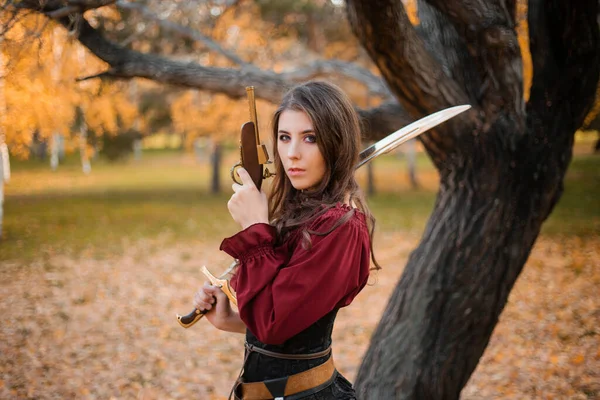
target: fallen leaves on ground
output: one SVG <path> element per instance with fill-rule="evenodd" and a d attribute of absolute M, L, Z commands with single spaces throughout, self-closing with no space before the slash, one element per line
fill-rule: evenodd
<path fill-rule="evenodd" d="M 217 331 L 204 320 L 187 330 L 178 325 L 174 314 L 190 312 L 193 293 L 202 283 L 200 267 L 207 264 L 214 273 L 225 269 L 230 259 L 217 251 L 218 243 L 188 243 L 164 248 L 159 241 L 145 240 L 135 244 L 121 257 L 102 260 L 48 255 L 29 265 L 4 262 L 0 274 L 1 311 L 3 320 L 0 330 L 0 398 L 82 399 L 178 399 L 182 398 L 225 399 L 241 365 L 243 336 Z M 462 399 L 586 399 L 600 396 L 599 298 L 600 270 L 600 238 L 572 238 L 557 240 L 541 238 L 536 245 L 503 313 L 480 363 L 462 393 Z M 334 332 L 334 353 L 338 369 L 353 381 L 370 338 L 411 250 L 417 245 L 418 238 L 411 234 L 382 234 L 377 245 L 379 261 L 385 268 L 372 277 L 371 281 L 351 306 L 340 312 Z"/>

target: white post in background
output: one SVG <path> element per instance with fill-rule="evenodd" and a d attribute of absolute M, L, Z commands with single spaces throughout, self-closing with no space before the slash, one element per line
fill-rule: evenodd
<path fill-rule="evenodd" d="M 58 133 L 54 133 L 51 138 L 50 153 L 50 164 L 51 168 L 54 172 L 57 168 L 59 163 L 59 156 L 60 138 L 60 134 Z"/>
<path fill-rule="evenodd" d="M 134 160 L 140 160 L 142 157 L 142 142 L 140 130 L 140 125 L 139 116 L 137 112 L 134 120 L 133 129 L 136 135 L 136 136 L 133 140 L 132 147 L 134 155 Z M 133 103 L 138 101 L 137 90 L 137 83 L 135 79 L 131 79 L 129 85 L 130 83 L 130 92 L 129 90 L 130 99 Z"/>
<path fill-rule="evenodd" d="M 57 31 L 56 27 L 53 36 L 53 52 L 54 64 L 51 73 L 52 80 L 56 87 L 58 87 L 60 82 L 60 66 L 61 52 L 62 50 Z M 56 132 L 52 136 L 50 146 L 50 165 L 53 172 L 57 169 L 59 162 L 59 155 L 61 143 L 60 133 Z M 58 90 L 56 90 L 56 95 L 58 95 Z"/>
<path fill-rule="evenodd" d="M 0 239 L 2 238 L 3 228 L 3 216 L 4 194 L 4 182 L 8 182 L 10 178 L 10 167 L 8 155 L 8 150 L 5 142 L 4 144 L 5 137 L 3 133 L 0 136 L 0 141 L 3 141 L 0 144 Z"/>
<path fill-rule="evenodd" d="M 79 144 L 81 164 L 82 166 L 82 172 L 87 175 L 91 172 L 91 164 L 87 152 L 87 124 L 84 116 L 81 122 L 80 129 Z"/>
<path fill-rule="evenodd" d="M 8 183 L 10 176 L 10 165 L 8 149 L 6 143 L 5 129 L 6 123 L 6 116 L 7 110 L 5 92 L 5 76 L 4 59 L 1 47 L 3 40 L 0 35 L 0 239 L 2 238 L 3 228 L 3 216 L 4 194 L 4 182 Z"/>
<path fill-rule="evenodd" d="M 80 153 L 80 157 L 82 168 L 83 173 L 87 175 L 91 172 L 91 165 L 89 157 L 87 151 L 87 146 L 88 128 L 85 115 L 85 109 L 83 105 L 84 104 L 80 104 L 81 116 L 80 124 L 79 147 Z M 83 46 L 80 45 L 77 50 L 78 61 L 81 68 L 85 63 L 85 52 Z M 81 83 L 82 87 L 85 87 L 86 83 L 85 81 Z"/>

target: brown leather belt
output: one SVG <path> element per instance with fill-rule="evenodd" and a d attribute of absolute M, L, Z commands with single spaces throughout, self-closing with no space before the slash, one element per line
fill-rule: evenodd
<path fill-rule="evenodd" d="M 252 400 L 261 400 L 280 399 L 293 400 L 302 398 L 310 394 L 315 393 L 325 388 L 331 384 L 337 375 L 337 372 L 334 366 L 332 356 L 327 361 L 322 364 L 308 370 L 289 376 L 257 382 L 244 383 L 241 377 L 243 370 L 240 372 L 240 376 L 234 386 L 230 395 L 234 395 L 235 399 Z M 270 351 L 252 345 L 246 342 L 245 345 L 247 351 L 244 361 L 244 367 L 250 353 L 255 352 L 271 357 L 283 359 L 296 360 L 306 360 L 315 359 L 327 356 L 331 353 L 331 347 L 317 353 L 303 354 L 289 354 Z"/>
<path fill-rule="evenodd" d="M 326 362 L 318 366 L 302 372 L 283 378 L 259 382 L 245 383 L 240 383 L 235 392 L 244 400 L 256 400 L 283 399 L 287 399 L 291 396 L 317 388 L 327 384 L 335 378 L 336 370 L 334 366 L 333 359 L 330 357 Z M 276 397 L 283 392 L 283 396 Z"/>

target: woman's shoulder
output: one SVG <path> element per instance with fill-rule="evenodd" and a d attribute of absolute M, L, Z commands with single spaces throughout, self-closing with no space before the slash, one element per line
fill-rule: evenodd
<path fill-rule="evenodd" d="M 340 222 L 339 227 L 347 224 L 349 228 L 367 229 L 365 214 L 357 208 L 354 208 L 347 204 L 339 202 L 329 207 L 324 206 L 326 209 L 307 225 L 307 229 L 313 231 L 322 231 L 330 229 Z"/>

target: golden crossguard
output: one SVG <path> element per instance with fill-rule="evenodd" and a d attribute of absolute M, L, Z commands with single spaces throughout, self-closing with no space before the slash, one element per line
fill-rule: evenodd
<path fill-rule="evenodd" d="M 208 269 L 204 266 L 201 269 L 204 274 L 209 280 L 213 286 L 220 288 L 227 296 L 232 303 L 237 307 L 237 298 L 235 293 L 231 287 L 229 281 L 226 279 L 221 279 L 237 264 L 236 260 L 227 271 L 222 276 L 218 278 L 211 274 Z M 185 328 L 189 328 L 201 319 L 207 312 L 207 310 L 201 310 L 195 309 L 194 311 L 184 316 L 177 314 L 177 319 L 180 325 Z"/>

